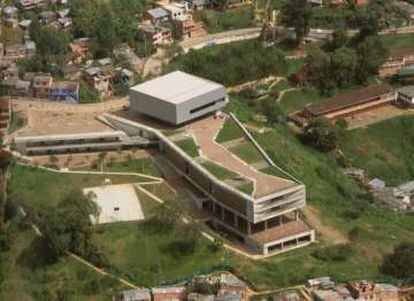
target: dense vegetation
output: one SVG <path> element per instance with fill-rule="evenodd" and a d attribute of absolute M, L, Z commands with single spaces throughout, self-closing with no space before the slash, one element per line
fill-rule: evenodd
<path fill-rule="evenodd" d="M 227 86 L 231 86 L 276 74 L 286 74 L 288 65 L 284 58 L 284 53 L 275 46 L 265 48 L 259 42 L 253 41 L 244 41 L 213 47 L 209 47 L 196 51 L 192 51 L 178 57 L 167 67 L 166 71 L 176 70 L 178 69 L 219 82 Z"/>

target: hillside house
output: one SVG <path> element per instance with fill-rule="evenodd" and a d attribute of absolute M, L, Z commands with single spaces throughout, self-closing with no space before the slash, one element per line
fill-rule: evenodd
<path fill-rule="evenodd" d="M 165 27 L 157 25 L 149 24 L 147 25 L 143 24 L 145 25 L 141 25 L 141 27 L 148 42 L 155 46 L 172 44 L 171 43 L 173 42 L 172 36 L 172 32 L 170 28 Z"/>
<path fill-rule="evenodd" d="M 414 5 L 410 3 L 403 1 L 396 1 L 395 4 L 395 6 L 399 9 L 401 13 L 404 17 L 406 22 L 406 25 L 412 25 L 414 20 Z"/>
<path fill-rule="evenodd" d="M 178 301 L 182 301 L 186 300 L 186 287 L 182 286 L 178 287 L 170 286 L 172 287 L 160 287 L 152 288 L 151 292 L 152 294 L 152 301 L 172 301 L 170 300 Z"/>
<path fill-rule="evenodd" d="M 148 24 L 149 23 L 154 24 L 158 24 L 169 21 L 169 15 L 167 11 L 164 8 L 160 7 L 156 7 L 156 8 L 148 10 L 144 13 L 143 17 L 143 21 Z"/>
<path fill-rule="evenodd" d="M 414 65 L 414 49 L 409 49 L 406 48 L 402 49 L 398 49 L 391 52 L 387 60 L 379 69 L 379 77 L 390 77 L 396 75 L 399 71 L 405 67 Z"/>
<path fill-rule="evenodd" d="M 397 99 L 399 104 L 405 107 L 414 107 L 414 86 L 405 86 L 407 87 L 403 87 L 398 90 L 398 99 Z"/>
<path fill-rule="evenodd" d="M 127 44 L 124 44 L 114 49 L 114 53 L 118 56 L 119 56 L 123 57 L 120 59 L 124 59 L 127 60 L 129 64 L 133 67 L 135 71 L 140 72 L 144 65 L 144 60 L 137 56 L 134 52 L 132 48 Z"/>
<path fill-rule="evenodd" d="M 85 70 L 85 77 L 90 86 L 94 88 L 98 93 L 100 98 L 104 98 L 111 95 L 111 85 L 113 78 L 113 73 L 110 68 L 98 67 L 90 67 Z"/>
<path fill-rule="evenodd" d="M 173 21 L 176 27 L 177 31 L 181 38 L 185 39 L 187 38 L 200 36 L 206 34 L 206 32 L 204 28 L 203 27 L 203 23 L 201 22 L 196 22 L 191 14 L 185 14 L 181 16 L 174 19 Z"/>
<path fill-rule="evenodd" d="M 67 65 L 62 68 L 63 75 L 65 79 L 69 79 L 73 81 L 75 80 L 79 80 L 80 79 L 82 75 L 82 71 L 81 68 L 75 65 Z"/>
<path fill-rule="evenodd" d="M 376 284 L 370 281 L 352 281 L 348 283 L 347 287 L 351 294 L 354 299 L 362 300 L 383 301 L 398 301 L 398 288 L 392 285 L 388 284 Z"/>
<path fill-rule="evenodd" d="M 185 10 L 186 10 L 185 4 L 174 2 L 171 3 L 163 6 L 161 7 L 168 12 L 169 19 L 174 20 L 181 17 L 185 14 Z"/>
<path fill-rule="evenodd" d="M 71 53 L 70 55 L 70 59 L 72 63 L 76 64 L 81 63 L 90 57 L 89 43 L 90 39 L 88 38 L 79 38 L 77 39 L 76 39 L 70 43 L 69 44 L 69 49 Z"/>
<path fill-rule="evenodd" d="M 22 44 L 6 44 L 4 50 L 4 59 L 7 60 L 16 60 L 18 59 L 32 57 L 36 52 L 36 46 L 35 42 L 28 40 Z"/>
<path fill-rule="evenodd" d="M 13 29 L 18 27 L 19 25 L 19 23 L 17 19 L 12 17 L 10 18 L 8 18 L 4 19 L 4 25 L 9 28 L 12 28 Z"/>
<path fill-rule="evenodd" d="M 300 112 L 295 112 L 290 115 L 290 119 L 298 125 L 301 126 L 306 126 L 308 120 L 312 118 L 323 116 L 329 120 L 334 121 L 338 119 L 354 115 L 362 112 L 367 111 L 383 106 L 388 105 L 396 100 L 397 95 L 389 84 L 375 84 L 369 86 L 334 96 L 313 104 L 307 106 Z"/>
<path fill-rule="evenodd" d="M 46 74 L 38 74 L 33 77 L 32 84 L 33 96 L 37 98 L 49 98 L 50 94 L 50 92 L 53 82 L 53 78 L 50 74 L 44 73 Z"/>
<path fill-rule="evenodd" d="M 8 5 L 3 8 L 3 14 L 5 18 L 13 18 L 17 17 L 18 11 L 18 9 L 14 6 L 12 6 Z"/>
<path fill-rule="evenodd" d="M 74 82 L 63 81 L 59 82 L 53 82 L 53 83 L 50 90 L 50 96 L 51 100 L 58 101 L 74 102 L 78 102 L 79 98 L 79 82 Z"/>
<path fill-rule="evenodd" d="M 47 0 L 20 0 L 18 1 L 20 8 L 21 6 L 23 10 L 29 10 L 33 9 L 47 5 Z"/>
<path fill-rule="evenodd" d="M 200 11 L 207 7 L 211 5 L 211 1 L 209 0 L 185 0 L 185 2 L 187 6 L 188 9 L 195 11 Z"/>
<path fill-rule="evenodd" d="M 11 102 L 9 98 L 7 97 L 0 97 L 0 131 L 4 132 L 5 131 L 9 128 L 11 115 Z"/>
<path fill-rule="evenodd" d="M 115 296 L 114 300 L 117 301 L 151 301 L 151 297 L 150 290 L 146 289 L 132 289 L 134 290 L 130 290 L 122 291 Z"/>
<path fill-rule="evenodd" d="M 51 23 L 57 20 L 57 16 L 58 17 L 56 13 L 52 11 L 44 11 L 40 13 L 39 14 L 39 20 L 42 24 L 46 25 Z"/>

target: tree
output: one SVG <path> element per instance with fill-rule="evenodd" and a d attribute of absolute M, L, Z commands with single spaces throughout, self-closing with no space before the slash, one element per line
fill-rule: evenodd
<path fill-rule="evenodd" d="M 337 147 L 338 137 L 338 132 L 337 128 L 330 123 L 326 118 L 322 117 L 318 117 L 310 120 L 308 125 L 305 127 L 303 135 L 303 141 L 308 144 L 321 151 L 326 152 L 333 150 Z"/>
<path fill-rule="evenodd" d="M 275 99 L 270 98 L 266 98 L 261 104 L 262 114 L 266 117 L 268 123 L 281 123 L 285 121 L 284 118 L 283 112 L 282 110 L 278 104 Z"/>
<path fill-rule="evenodd" d="M 331 49 L 334 50 L 345 46 L 348 42 L 348 36 L 346 27 L 342 24 L 338 26 L 333 33 L 333 39 L 330 46 L 331 46 Z"/>
<path fill-rule="evenodd" d="M 357 71 L 358 80 L 363 83 L 367 80 L 370 75 L 377 74 L 380 66 L 385 62 L 388 55 L 388 51 L 384 44 L 382 40 L 377 37 L 369 37 L 357 45 L 358 61 L 358 73 Z"/>
<path fill-rule="evenodd" d="M 357 19 L 360 30 L 359 38 L 362 40 L 369 36 L 378 34 L 378 32 L 388 27 L 391 21 L 394 7 L 392 1 L 388 0 L 371 0 L 367 6 L 362 9 L 358 11 Z"/>
<path fill-rule="evenodd" d="M 282 8 L 282 23 L 288 26 L 294 27 L 295 32 L 296 36 L 296 40 L 300 43 L 304 40 L 303 39 L 308 33 L 310 29 L 310 19 L 312 15 L 312 8 L 310 3 L 306 0 L 288 0 Z"/>
<path fill-rule="evenodd" d="M 13 162 L 13 158 L 11 153 L 3 149 L 0 149 L 0 171 L 3 175 L 4 174 L 12 163 Z"/>
<path fill-rule="evenodd" d="M 414 278 L 414 243 L 402 243 L 394 249 L 394 252 L 385 257 L 381 266 L 380 269 L 383 274 L 391 276 L 395 278 L 404 279 Z"/>
<path fill-rule="evenodd" d="M 40 228 L 48 244 L 56 259 L 68 251 L 84 256 L 91 261 L 100 266 L 104 266 L 106 261 L 97 249 L 92 239 L 92 228 L 90 216 L 96 216 L 99 210 L 96 204 L 88 198 L 83 195 L 82 191 L 77 189 L 70 191 L 62 198 L 57 207 L 44 213 L 40 217 Z"/>
<path fill-rule="evenodd" d="M 336 82 L 339 87 L 345 87 L 353 82 L 356 73 L 358 61 L 357 55 L 355 50 L 348 48 L 343 47 L 334 51 L 331 56 L 331 68 L 332 76 Z"/>
<path fill-rule="evenodd" d="M 305 60 L 306 67 L 308 71 L 308 76 L 307 80 L 311 83 L 321 88 L 328 86 L 328 83 L 331 81 L 329 73 L 330 73 L 330 62 L 331 58 L 327 53 L 320 48 L 316 46 L 312 46 L 308 52 L 307 56 Z"/>

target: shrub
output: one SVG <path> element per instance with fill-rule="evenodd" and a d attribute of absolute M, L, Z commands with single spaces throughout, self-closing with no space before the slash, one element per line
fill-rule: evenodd
<path fill-rule="evenodd" d="M 343 244 L 341 245 L 336 245 L 323 248 L 317 250 L 312 253 L 312 256 L 317 259 L 322 261 L 331 262 L 342 262 L 346 261 L 352 256 L 353 252 L 353 248 L 348 244 Z"/>
<path fill-rule="evenodd" d="M 402 279 L 414 278 L 414 243 L 402 243 L 395 248 L 393 253 L 385 257 L 380 269 L 383 274 Z"/>

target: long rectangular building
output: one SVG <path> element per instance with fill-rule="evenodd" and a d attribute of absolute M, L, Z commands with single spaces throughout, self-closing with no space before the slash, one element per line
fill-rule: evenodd
<path fill-rule="evenodd" d="M 353 115 L 387 105 L 396 100 L 397 94 L 391 86 L 387 84 L 374 84 L 366 87 L 355 90 L 345 93 L 333 96 L 319 102 L 307 106 L 301 111 L 294 112 L 290 116 L 291 120 L 300 126 L 305 126 L 310 118 L 320 117 L 322 116 L 330 120 L 335 120 Z"/>

